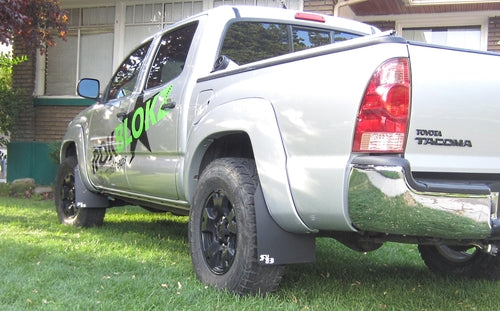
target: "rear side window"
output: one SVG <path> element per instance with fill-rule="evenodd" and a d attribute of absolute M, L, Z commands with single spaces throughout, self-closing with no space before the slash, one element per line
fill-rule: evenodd
<path fill-rule="evenodd" d="M 221 50 L 220 55 L 225 55 L 240 66 L 249 63 L 298 51 L 359 37 L 359 35 L 326 29 L 314 28 L 285 24 L 249 21 L 231 23 L 226 33 Z"/>
<path fill-rule="evenodd" d="M 329 31 L 305 28 L 293 27 L 292 31 L 293 37 L 293 45 L 294 51 L 298 51 L 329 44 L 332 43 L 331 32 Z"/>
<path fill-rule="evenodd" d="M 225 55 L 235 62 L 240 65 L 289 53 L 289 35 L 288 26 L 281 24 L 262 23 L 250 22 L 239 22 L 231 24 L 226 34 L 221 52 L 221 55 Z"/>
<path fill-rule="evenodd" d="M 198 23 L 196 22 L 164 34 L 161 40 L 159 49 L 158 50 L 148 76 L 147 89 L 167 83 L 180 75 L 183 70 L 187 57 Z"/>

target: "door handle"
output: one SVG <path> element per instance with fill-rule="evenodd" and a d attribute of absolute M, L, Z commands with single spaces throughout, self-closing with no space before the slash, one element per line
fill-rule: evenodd
<path fill-rule="evenodd" d="M 127 118 L 127 113 L 125 112 L 120 112 L 116 114 L 117 118 L 121 121 L 123 121 L 126 116 Z"/>
<path fill-rule="evenodd" d="M 165 111 L 166 110 L 172 109 L 175 108 L 176 104 L 173 100 L 169 99 L 168 99 L 166 103 L 162 105 L 160 109 Z"/>

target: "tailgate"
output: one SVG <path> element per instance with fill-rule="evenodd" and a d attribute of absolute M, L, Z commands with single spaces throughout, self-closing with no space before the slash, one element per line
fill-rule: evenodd
<path fill-rule="evenodd" d="M 409 161 L 414 172 L 480 173 L 500 173 L 500 56 L 495 54 L 410 44 L 409 49 L 412 77 L 412 95 L 409 131 L 405 155 Z"/>

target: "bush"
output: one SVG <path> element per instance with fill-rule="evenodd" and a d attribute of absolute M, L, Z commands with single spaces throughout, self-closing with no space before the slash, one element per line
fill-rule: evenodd
<path fill-rule="evenodd" d="M 10 184 L 9 189 L 9 196 L 14 197 L 22 198 L 27 197 L 31 197 L 33 191 L 36 186 L 36 185 L 33 179 L 29 178 L 27 178 L 23 179 L 17 180 Z"/>
<path fill-rule="evenodd" d="M 25 178 L 17 180 L 11 183 L 0 183 L 0 197 L 8 197 L 23 198 L 27 198 L 39 201 L 42 200 L 49 200 L 53 199 L 53 188 L 48 186 L 37 186 L 33 179 L 29 178 Z"/>
<path fill-rule="evenodd" d="M 5 183 L 0 183 L 0 197 L 5 197 L 9 196 L 9 184 Z"/>
<path fill-rule="evenodd" d="M 53 141 L 55 142 L 51 142 L 48 144 L 49 148 L 49 156 L 58 166 L 60 162 L 60 155 L 61 141 Z"/>

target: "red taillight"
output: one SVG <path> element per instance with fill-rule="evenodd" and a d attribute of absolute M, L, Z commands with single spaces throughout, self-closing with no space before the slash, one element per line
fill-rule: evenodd
<path fill-rule="evenodd" d="M 410 79 L 409 62 L 407 58 L 396 58 L 388 61 L 383 64 L 376 70 L 371 79 L 366 90 L 359 110 L 355 132 L 353 148 L 353 152 L 384 153 L 400 153 L 404 152 L 409 114 L 410 100 Z"/>

